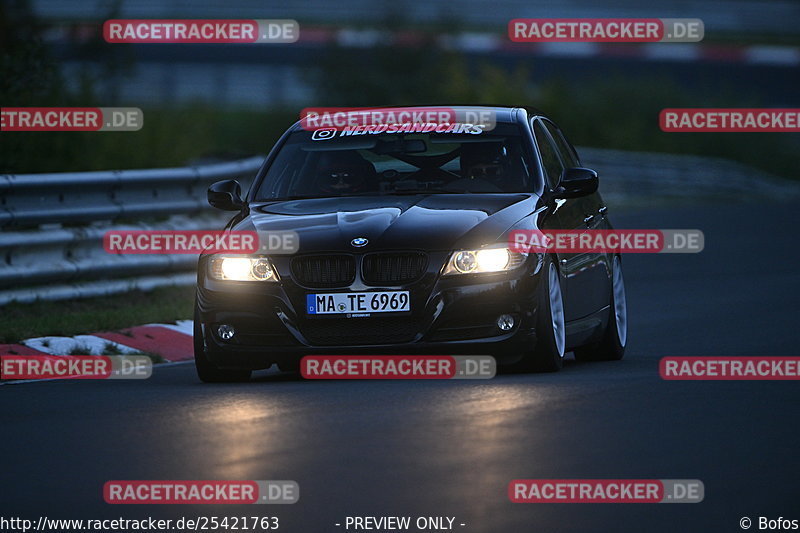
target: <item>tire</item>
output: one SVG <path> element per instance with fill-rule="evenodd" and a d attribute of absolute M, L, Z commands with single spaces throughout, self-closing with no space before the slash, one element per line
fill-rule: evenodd
<path fill-rule="evenodd" d="M 599 342 L 575 349 L 574 353 L 577 361 L 608 361 L 621 360 L 624 356 L 627 339 L 627 304 L 620 256 L 615 256 L 612 265 L 612 291 L 609 309 L 609 320 L 603 336 Z"/>
<path fill-rule="evenodd" d="M 526 354 L 522 360 L 509 368 L 513 372 L 554 372 L 562 369 L 566 344 L 563 299 L 560 282 L 560 275 L 555 263 L 550 256 L 546 256 L 542 271 L 536 316 L 536 332 L 537 336 L 536 345 L 532 351 Z"/>
<path fill-rule="evenodd" d="M 221 369 L 208 360 L 206 352 L 206 348 L 202 330 L 199 318 L 199 312 L 195 304 L 193 333 L 194 345 L 195 365 L 198 377 L 202 382 L 209 383 L 240 382 L 249 380 L 251 376 L 251 370 Z"/>

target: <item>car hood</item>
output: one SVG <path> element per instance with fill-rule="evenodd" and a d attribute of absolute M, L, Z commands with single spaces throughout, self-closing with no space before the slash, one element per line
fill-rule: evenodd
<path fill-rule="evenodd" d="M 359 237 L 369 239 L 364 251 L 395 249 L 443 250 L 478 247 L 497 241 L 509 227 L 533 211 L 538 198 L 535 194 L 517 193 L 513 194 L 447 194 L 309 199 L 264 203 L 251 203 L 249 215 L 236 225 L 236 230 L 279 231 L 292 230 L 299 234 L 299 252 L 340 250 L 353 251 L 351 240 Z"/>

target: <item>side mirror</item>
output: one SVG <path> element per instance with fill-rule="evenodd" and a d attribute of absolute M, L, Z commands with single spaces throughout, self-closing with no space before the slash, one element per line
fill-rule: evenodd
<path fill-rule="evenodd" d="M 598 175 L 594 170 L 586 168 L 576 167 L 564 170 L 559 185 L 555 192 L 556 198 L 576 198 L 586 196 L 597 191 L 599 183 Z"/>
<path fill-rule="evenodd" d="M 234 211 L 240 211 L 245 204 L 241 197 L 241 186 L 236 180 L 224 180 L 215 183 L 210 186 L 207 193 L 208 202 L 211 206 L 221 210 Z"/>

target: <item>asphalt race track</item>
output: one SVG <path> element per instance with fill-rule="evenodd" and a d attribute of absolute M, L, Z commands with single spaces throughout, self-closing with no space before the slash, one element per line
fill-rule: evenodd
<path fill-rule="evenodd" d="M 579 364 L 570 359 L 562 372 L 548 375 L 502 375 L 490 381 L 303 381 L 287 375 L 262 375 L 250 384 L 200 385 L 191 364 L 158 367 L 149 381 L 73 381 L 2 385 L 0 392 L 1 517 L 85 518 L 274 515 L 281 519 L 280 532 L 342 532 L 345 516 L 454 516 L 457 532 L 652 531 L 678 532 L 739 531 L 741 517 L 800 518 L 799 382 L 678 382 L 659 379 L 658 358 L 668 355 L 748 355 L 799 356 L 800 336 L 797 311 L 800 283 L 795 204 L 756 204 L 733 206 L 716 205 L 624 214 L 609 213 L 619 228 L 699 228 L 705 232 L 705 250 L 699 254 L 628 255 L 624 259 L 630 318 L 629 351 L 622 362 Z M 102 500 L 103 483 L 112 480 L 289 479 L 300 483 L 300 501 L 293 505 L 233 506 L 111 506 Z M 610 478 L 701 479 L 705 485 L 705 501 L 694 504 L 513 504 L 507 497 L 507 483 L 516 478 Z"/>

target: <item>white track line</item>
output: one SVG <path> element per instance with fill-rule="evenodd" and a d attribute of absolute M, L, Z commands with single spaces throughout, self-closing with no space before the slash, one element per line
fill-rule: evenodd
<path fill-rule="evenodd" d="M 49 336 L 27 339 L 20 343 L 35 350 L 52 355 L 63 356 L 71 354 L 80 355 L 102 355 L 110 345 L 123 354 L 138 354 L 142 351 L 115 342 L 92 335 L 78 335 L 74 337 L 59 337 Z"/>

